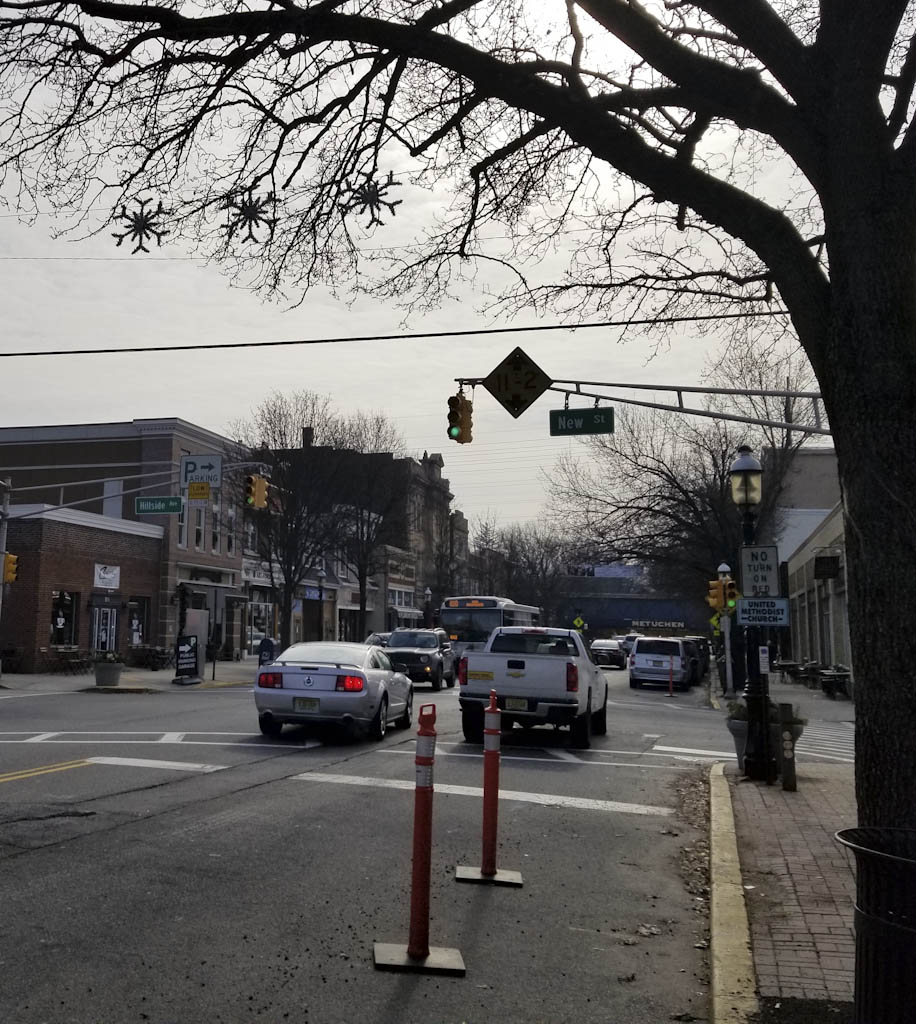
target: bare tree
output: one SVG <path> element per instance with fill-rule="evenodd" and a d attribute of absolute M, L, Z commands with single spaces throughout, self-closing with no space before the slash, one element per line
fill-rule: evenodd
<path fill-rule="evenodd" d="M 573 531 L 593 561 L 638 561 L 649 567 L 654 585 L 694 602 L 705 594 L 706 584 L 722 561 L 737 567 L 742 528 L 730 496 L 729 469 L 739 445 L 746 442 L 765 456 L 766 483 L 758 516 L 758 532 L 777 531 L 777 508 L 793 455 L 805 439 L 805 434 L 770 426 L 751 427 L 728 421 L 690 420 L 677 413 L 626 409 L 618 414 L 615 435 L 596 436 L 583 442 L 584 457 L 568 456 L 559 463 L 550 499 L 555 519 Z M 758 390 L 804 391 L 810 388 L 811 372 L 804 358 L 796 354 L 761 353 L 753 344 L 731 345 L 710 371 L 710 384 L 720 387 L 745 387 Z M 772 421 L 793 420 L 792 401 L 773 396 L 732 395 L 726 410 Z"/>
<path fill-rule="evenodd" d="M 568 538 L 555 527 L 544 523 L 530 523 L 508 529 L 507 546 L 514 550 L 519 568 L 515 599 L 520 602 L 534 605 L 541 608 L 545 623 L 557 625 L 566 594 L 565 579 L 571 550 Z"/>
<path fill-rule="evenodd" d="M 451 183 L 456 199 L 417 249 L 388 253 L 389 291 L 410 292 L 421 305 L 435 302 L 467 272 L 499 262 L 517 283 L 509 305 L 548 303 L 575 316 L 622 307 L 654 320 L 660 333 L 673 315 L 758 313 L 794 330 L 817 375 L 834 436 L 845 504 L 850 622 L 857 697 L 857 786 L 862 824 L 916 825 L 915 707 L 908 667 L 916 661 L 913 597 L 899 595 L 898 578 L 916 568 L 916 460 L 912 394 L 916 393 L 916 295 L 911 276 L 916 260 L 916 103 L 916 9 L 912 0 L 875 4 L 805 0 L 683 0 L 648 7 L 633 0 L 578 0 L 539 6 L 537 19 L 522 0 L 291 0 L 261 8 L 233 0 L 198 9 L 108 0 L 0 0 L 0 168 L 26 215 L 51 205 L 70 212 L 137 199 L 149 201 L 142 225 L 125 211 L 119 240 L 153 245 L 156 195 L 174 212 L 171 227 L 211 248 L 238 249 L 252 225 L 270 242 L 261 255 L 259 284 L 341 285 L 360 270 L 359 224 L 390 220 L 398 200 L 384 172 L 401 166 L 423 183 Z M 541 282 L 520 276 L 569 230 L 584 231 L 566 280 Z M 499 250 L 486 240 L 507 235 Z"/>
<path fill-rule="evenodd" d="M 368 579 L 382 568 L 385 557 L 385 545 L 400 540 L 397 525 L 398 513 L 406 514 L 405 506 L 407 474 L 397 457 L 405 455 L 404 442 L 397 429 L 383 413 L 358 411 L 340 422 L 340 441 L 347 450 L 341 454 L 349 467 L 343 477 L 337 508 L 342 536 L 340 551 L 344 560 L 356 576 L 359 589 L 359 638 L 367 634 Z"/>
<path fill-rule="evenodd" d="M 338 550 L 346 537 L 336 505 L 347 472 L 345 459 L 327 453 L 339 448 L 344 432 L 328 398 L 305 390 L 287 395 L 274 392 L 257 407 L 248 418 L 234 422 L 229 431 L 237 439 L 240 456 L 236 461 L 255 461 L 265 466 L 271 482 L 269 508 L 248 513 L 255 519 L 257 552 L 268 568 L 272 585 L 280 596 L 280 642 L 285 648 L 289 643 L 293 607 L 297 591 L 328 553 Z"/>

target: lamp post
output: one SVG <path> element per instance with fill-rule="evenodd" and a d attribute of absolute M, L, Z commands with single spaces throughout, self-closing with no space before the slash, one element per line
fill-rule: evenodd
<path fill-rule="evenodd" d="M 726 699 L 734 699 L 735 695 L 733 680 L 733 669 L 731 657 L 731 619 L 725 608 L 720 613 L 719 618 L 720 628 L 722 632 L 724 644 L 725 668 L 725 691 L 724 695 Z M 731 569 L 729 565 L 723 562 L 717 568 L 718 578 L 724 581 L 730 577 Z"/>
<path fill-rule="evenodd" d="M 776 777 L 775 760 L 770 749 L 769 706 L 768 684 L 761 676 L 759 664 L 759 640 L 757 627 L 747 627 L 745 634 L 746 664 L 748 679 L 744 695 L 748 711 L 748 735 L 744 762 L 746 777 L 772 783 Z M 756 512 L 762 497 L 762 466 L 749 447 L 744 445 L 738 448 L 738 456 L 729 469 L 729 474 L 732 499 L 742 514 L 743 545 L 752 545 L 755 540 L 755 526 Z"/>
<path fill-rule="evenodd" d="M 323 568 L 318 568 L 316 572 L 316 576 L 318 583 L 318 603 L 317 626 L 317 639 L 323 642 L 323 607 L 324 589 L 323 589 L 326 573 Z"/>
<path fill-rule="evenodd" d="M 424 590 L 425 606 L 424 612 L 425 620 L 425 625 L 428 629 L 432 625 L 431 620 L 431 607 L 430 605 L 432 593 L 431 589 L 428 585 Z"/>

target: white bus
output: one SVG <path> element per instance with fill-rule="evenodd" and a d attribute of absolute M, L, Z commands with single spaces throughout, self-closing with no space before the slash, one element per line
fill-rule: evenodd
<path fill-rule="evenodd" d="M 444 600 L 439 611 L 439 625 L 448 634 L 455 657 L 460 657 L 465 650 L 482 648 L 493 630 L 502 626 L 536 626 L 540 624 L 541 611 L 537 607 L 519 604 L 506 597 L 482 595 L 449 597 Z"/>

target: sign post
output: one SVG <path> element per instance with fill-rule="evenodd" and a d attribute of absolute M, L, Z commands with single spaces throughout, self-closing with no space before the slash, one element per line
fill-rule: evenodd
<path fill-rule="evenodd" d="M 742 546 L 740 550 L 742 593 L 747 597 L 780 597 L 780 591 L 778 549 L 774 544 L 765 546 Z"/>
<path fill-rule="evenodd" d="M 775 598 L 742 598 L 737 601 L 737 624 L 745 626 L 783 627 L 789 626 L 789 602 L 787 598 L 773 597 Z"/>
<path fill-rule="evenodd" d="M 222 455 L 199 454 L 181 456 L 180 465 L 179 488 L 188 492 L 188 504 L 194 506 L 205 506 L 210 503 L 211 491 L 221 488 Z"/>
<path fill-rule="evenodd" d="M 176 642 L 175 669 L 175 675 L 172 682 L 178 685 L 190 685 L 201 682 L 198 660 L 198 637 L 193 634 L 177 637 Z"/>

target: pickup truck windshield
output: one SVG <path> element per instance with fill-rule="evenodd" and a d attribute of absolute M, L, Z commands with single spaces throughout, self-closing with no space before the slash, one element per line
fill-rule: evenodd
<path fill-rule="evenodd" d="M 494 638 L 490 648 L 491 653 L 505 653 L 539 655 L 553 655 L 565 657 L 576 656 L 578 652 L 573 642 L 565 637 L 558 637 L 542 634 L 499 634 Z"/>

